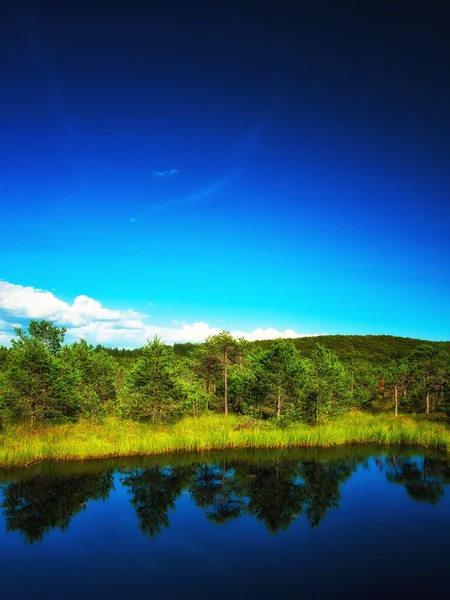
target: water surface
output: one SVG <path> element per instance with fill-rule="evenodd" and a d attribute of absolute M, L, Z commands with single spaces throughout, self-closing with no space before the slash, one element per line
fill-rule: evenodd
<path fill-rule="evenodd" d="M 41 598 L 51 599 L 148 598 L 407 598 L 447 592 L 448 557 L 450 553 L 450 460 L 436 453 L 419 454 L 400 449 L 379 450 L 357 448 L 332 451 L 247 452 L 134 459 L 68 464 L 42 463 L 31 468 L 0 473 L 0 536 L 1 594 L 4 599 Z"/>

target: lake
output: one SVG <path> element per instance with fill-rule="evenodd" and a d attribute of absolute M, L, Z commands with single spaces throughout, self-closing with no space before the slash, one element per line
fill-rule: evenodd
<path fill-rule="evenodd" d="M 1 599 L 43 598 L 49 599 L 182 598 L 204 599 L 291 598 L 405 598 L 447 594 L 450 547 L 450 459 L 435 452 L 422 452 L 399 449 L 348 448 L 331 451 L 251 451 L 98 461 L 71 464 L 41 463 L 24 470 L 0 471 Z"/>

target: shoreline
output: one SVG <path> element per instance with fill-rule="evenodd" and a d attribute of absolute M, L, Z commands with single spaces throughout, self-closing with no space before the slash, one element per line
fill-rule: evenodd
<path fill-rule="evenodd" d="M 334 448 L 346 446 L 405 446 L 440 450 L 450 453 L 450 429 L 444 424 L 428 421 L 411 416 L 375 415 L 353 412 L 338 417 L 325 424 L 317 425 L 299 424 L 281 428 L 272 422 L 262 422 L 239 416 L 208 415 L 197 417 L 189 417 L 170 425 L 156 425 L 139 423 L 108 417 L 100 424 L 84 421 L 73 424 L 31 427 L 24 425 L 8 425 L 0 433 L 0 469 L 28 467 L 43 461 L 65 462 L 154 456 L 190 452 L 196 453 L 240 449 Z"/>

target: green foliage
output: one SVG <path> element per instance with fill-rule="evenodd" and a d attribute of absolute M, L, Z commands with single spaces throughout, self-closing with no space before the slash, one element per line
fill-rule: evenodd
<path fill-rule="evenodd" d="M 229 413 L 228 400 L 228 371 L 229 367 L 241 359 L 243 350 L 245 346 L 245 342 L 236 340 L 228 331 L 223 331 L 218 334 L 208 337 L 205 343 L 206 349 L 206 355 L 210 361 L 218 361 L 222 372 L 224 407 L 225 416 Z"/>
<path fill-rule="evenodd" d="M 66 328 L 61 328 L 55 325 L 51 321 L 41 320 L 42 321 L 30 320 L 27 332 L 25 332 L 20 328 L 15 328 L 15 332 L 20 342 L 13 341 L 13 346 L 18 343 L 24 343 L 30 340 L 32 340 L 46 347 L 50 354 L 57 355 L 61 348 L 65 338 Z"/>
<path fill-rule="evenodd" d="M 102 349 L 95 349 L 84 340 L 79 341 L 63 349 L 63 359 L 69 365 L 77 380 L 78 392 L 81 398 L 80 413 L 84 416 L 88 416 L 98 419 L 106 413 L 107 408 L 113 409 L 116 396 L 116 384 L 117 364 L 113 358 Z"/>
<path fill-rule="evenodd" d="M 349 375 L 335 353 L 321 345 L 317 344 L 311 358 L 305 361 L 305 381 L 303 405 L 303 410 L 306 420 L 319 422 L 327 418 L 338 414 L 351 407 L 351 381 Z"/>
<path fill-rule="evenodd" d="M 12 419 L 14 415 L 14 394 L 10 379 L 7 374 L 7 373 L 0 371 L 0 428 Z"/>
<path fill-rule="evenodd" d="M 411 392 L 416 408 L 423 410 L 428 414 L 437 410 L 444 411 L 448 411 L 448 388 L 450 380 L 450 358 L 443 344 L 424 344 L 415 349 L 409 358 L 409 368 L 411 375 Z"/>
<path fill-rule="evenodd" d="M 145 420 L 150 418 L 153 422 L 172 419 L 181 411 L 182 404 L 178 382 L 179 366 L 173 359 L 173 349 L 163 344 L 156 335 L 153 340 L 149 341 L 143 352 L 143 356 L 138 361 L 128 375 L 126 390 L 126 398 L 121 410 L 128 416 Z"/>
<path fill-rule="evenodd" d="M 8 357 L 8 348 L 4 346 L 0 346 L 0 372 L 2 372 L 6 367 L 6 365 Z"/>
<path fill-rule="evenodd" d="M 384 336 L 321 336 L 319 346 L 316 338 L 278 339 L 251 343 L 236 339 L 226 331 L 210 337 L 202 344 L 179 344 L 169 347 L 156 338 L 143 347 L 132 351 L 91 346 L 84 340 L 63 346 L 66 330 L 48 321 L 30 321 L 27 330 L 17 329 L 17 336 L 10 348 L 0 347 L 0 426 L 16 420 L 37 424 L 51 420 L 73 420 L 85 418 L 99 422 L 111 415 L 156 422 L 173 421 L 187 415 L 198 417 L 210 412 L 230 412 L 270 424 L 273 418 L 277 427 L 288 429 L 293 422 L 323 422 L 351 409 L 433 414 L 443 417 L 450 413 L 450 370 L 449 343 L 424 343 L 417 340 Z"/>
<path fill-rule="evenodd" d="M 174 356 L 174 360 L 177 365 L 177 375 L 176 382 L 177 394 L 180 400 L 180 409 L 179 414 L 189 414 L 195 417 L 208 411 L 210 402 L 210 398 L 208 396 L 203 382 L 194 364 L 185 358 L 178 359 Z"/>
<path fill-rule="evenodd" d="M 260 382 L 264 391 L 264 396 L 273 408 L 273 413 L 279 420 L 282 414 L 298 412 L 303 372 L 303 363 L 301 360 L 300 355 L 291 341 L 277 338 L 261 357 Z"/>
<path fill-rule="evenodd" d="M 325 335 L 319 337 L 320 345 L 331 350 L 344 362 L 357 358 L 364 360 L 374 365 L 383 365 L 394 359 L 400 359 L 408 357 L 415 349 L 424 343 L 422 340 L 384 335 Z M 314 337 L 304 337 L 291 340 L 303 356 L 312 357 L 318 338 Z M 264 348 L 270 347 L 272 341 L 270 340 L 254 342 Z M 450 342 L 445 342 L 444 346 L 447 352 L 450 348 Z"/>
<path fill-rule="evenodd" d="M 6 382 L 12 392 L 12 411 L 15 418 L 29 419 L 31 423 L 47 419 L 75 419 L 79 413 L 79 400 L 75 374 L 61 358 L 52 354 L 46 344 L 33 337 L 24 336 L 14 343 L 9 355 L 6 373 Z"/>

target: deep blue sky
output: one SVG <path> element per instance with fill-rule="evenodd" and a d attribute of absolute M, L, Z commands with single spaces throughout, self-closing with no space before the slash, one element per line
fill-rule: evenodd
<path fill-rule="evenodd" d="M 148 312 L 151 324 L 206 321 L 210 326 L 243 331 L 269 327 L 314 333 L 383 333 L 430 339 L 450 339 L 449 301 L 450 215 L 450 57 L 449 14 L 444 2 L 339 2 L 318 0 L 290 6 L 281 0 L 268 8 L 230 3 L 167 2 L 158 7 L 152 3 L 10 1 L 0 22 L 2 92 L 0 98 L 0 197 L 1 203 L 0 278 L 14 284 L 48 290 L 70 304 L 77 295 L 88 295 L 107 307 Z M 9 323 L 15 312 L 2 311 L 0 318 Z"/>

